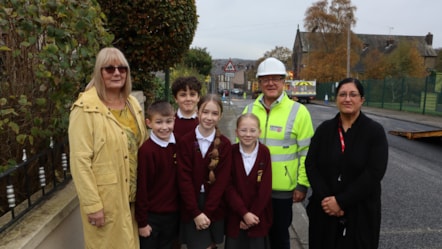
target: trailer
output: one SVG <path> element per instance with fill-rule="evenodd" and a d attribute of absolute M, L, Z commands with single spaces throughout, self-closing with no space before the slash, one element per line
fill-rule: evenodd
<path fill-rule="evenodd" d="M 286 90 L 287 92 L 293 99 L 298 101 L 302 103 L 308 103 L 316 97 L 316 80 L 286 80 Z"/>
<path fill-rule="evenodd" d="M 442 139 L 442 130 L 433 130 L 429 131 L 389 131 L 389 134 L 405 137 L 410 140 L 412 140 L 424 138 L 437 138 Z"/>

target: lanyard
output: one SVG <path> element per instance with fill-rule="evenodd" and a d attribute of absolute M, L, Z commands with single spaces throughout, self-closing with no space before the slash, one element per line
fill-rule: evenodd
<path fill-rule="evenodd" d="M 345 149 L 345 142 L 342 130 L 342 125 L 341 121 L 339 121 L 338 128 L 339 135 L 340 139 L 341 147 L 341 152 L 344 153 Z"/>

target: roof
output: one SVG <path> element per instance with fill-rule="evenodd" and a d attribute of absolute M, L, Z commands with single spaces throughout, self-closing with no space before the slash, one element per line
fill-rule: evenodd
<path fill-rule="evenodd" d="M 380 51 L 387 53 L 391 52 L 399 43 L 404 42 L 410 42 L 415 43 L 420 54 L 424 57 L 437 57 L 437 52 L 432 46 L 432 34 L 430 33 L 424 36 L 416 36 L 394 35 L 388 35 L 366 34 L 355 34 L 360 40 L 363 44 L 362 53 L 371 48 L 376 48 Z M 315 43 L 309 43 L 309 36 L 313 36 L 318 39 L 323 33 L 299 32 L 302 51 L 305 53 L 316 50 Z"/>

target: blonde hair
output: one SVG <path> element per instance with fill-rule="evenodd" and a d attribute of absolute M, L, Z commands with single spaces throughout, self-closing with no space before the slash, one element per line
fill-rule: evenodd
<path fill-rule="evenodd" d="M 257 124 L 258 128 L 260 128 L 260 121 L 259 119 L 255 114 L 251 113 L 243 113 L 245 114 L 241 114 L 237 119 L 236 125 L 237 129 L 239 125 L 240 125 L 241 121 L 247 118 L 254 119 Z"/>
<path fill-rule="evenodd" d="M 124 99 L 127 99 L 132 90 L 132 84 L 130 74 L 130 69 L 129 64 L 123 53 L 119 49 L 112 47 L 107 47 L 100 50 L 96 57 L 95 65 L 91 80 L 86 87 L 86 91 L 93 87 L 95 87 L 100 98 L 100 99 L 105 100 L 107 98 L 105 89 L 104 80 L 102 76 L 102 68 L 111 64 L 112 62 L 117 61 L 119 62 L 121 66 L 126 66 L 128 69 L 126 75 L 125 85 L 121 91 L 121 94 Z"/>

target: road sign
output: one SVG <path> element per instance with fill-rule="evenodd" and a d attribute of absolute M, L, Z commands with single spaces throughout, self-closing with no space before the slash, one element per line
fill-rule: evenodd
<path fill-rule="evenodd" d="M 226 72 L 225 75 L 225 77 L 233 78 L 235 74 L 236 73 L 230 72 Z"/>
<path fill-rule="evenodd" d="M 228 63 L 225 65 L 224 70 L 227 73 L 235 73 L 236 71 L 236 69 L 233 64 L 231 60 L 229 59 Z M 227 78 L 227 75 L 226 76 Z"/>

